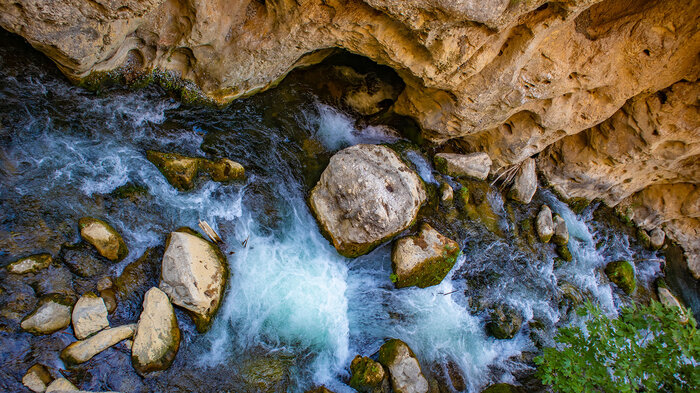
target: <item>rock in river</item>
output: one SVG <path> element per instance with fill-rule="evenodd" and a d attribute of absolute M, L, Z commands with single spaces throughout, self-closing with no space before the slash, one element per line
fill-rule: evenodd
<path fill-rule="evenodd" d="M 79 220 L 80 234 L 85 240 L 94 246 L 102 256 L 112 261 L 121 261 L 128 253 L 127 246 L 122 238 L 116 230 L 104 221 L 90 217 L 85 217 Z"/>
<path fill-rule="evenodd" d="M 408 345 L 399 339 L 391 339 L 382 345 L 379 351 L 378 361 L 389 370 L 393 391 L 397 393 L 427 393 L 429 389 L 429 385 L 422 372 L 419 362 Z"/>
<path fill-rule="evenodd" d="M 403 163 L 395 152 L 387 147 L 374 145 L 354 145 L 335 154 L 321 176 L 320 180 L 311 192 L 310 205 L 323 231 L 328 234 L 339 253 L 347 257 L 354 257 L 365 254 L 378 245 L 406 229 L 415 219 L 422 204 L 427 197 L 421 178 Z"/>
<path fill-rule="evenodd" d="M 388 374 L 382 365 L 368 357 L 364 357 L 357 355 L 350 364 L 351 378 L 348 384 L 359 392 L 364 393 L 386 393 L 390 391 Z"/>
<path fill-rule="evenodd" d="M 528 204 L 532 199 L 537 189 L 537 180 L 535 159 L 527 158 L 521 165 L 515 177 L 511 192 L 511 197 L 515 200 L 524 204 Z"/>
<path fill-rule="evenodd" d="M 65 378 L 58 378 L 51 383 L 46 389 L 46 393 L 60 392 L 73 391 L 78 391 L 78 388 Z"/>
<path fill-rule="evenodd" d="M 84 339 L 93 334 L 109 326 L 108 315 L 108 311 L 102 298 L 89 291 L 81 297 L 74 306 L 72 314 L 72 320 L 75 337 L 80 340 Z"/>
<path fill-rule="evenodd" d="M 87 361 L 97 354 L 125 339 L 129 338 L 133 335 L 136 328 L 136 324 L 130 324 L 103 330 L 96 334 L 85 340 L 75 342 L 71 344 L 62 351 L 60 355 L 61 359 L 69 365 L 79 364 Z"/>
<path fill-rule="evenodd" d="M 15 274 L 33 273 L 47 267 L 51 264 L 52 260 L 52 256 L 49 254 L 37 254 L 26 257 L 20 259 L 14 262 L 10 263 L 7 267 L 8 272 Z"/>
<path fill-rule="evenodd" d="M 137 371 L 142 374 L 152 371 L 167 369 L 174 359 L 180 345 L 180 332 L 174 310 L 167 295 L 159 289 L 154 287 L 147 291 L 144 297 L 143 308 L 135 333 L 132 348 L 132 364 Z"/>
<path fill-rule="evenodd" d="M 45 391 L 47 387 L 51 382 L 52 378 L 49 372 L 45 366 L 37 363 L 30 368 L 22 379 L 23 385 L 34 392 L 41 393 Z"/>
<path fill-rule="evenodd" d="M 555 227 L 553 222 L 551 209 L 547 205 L 543 205 L 542 208 L 538 214 L 536 221 L 536 228 L 539 239 L 544 243 L 548 243 L 551 239 L 554 234 Z"/>
<path fill-rule="evenodd" d="M 392 266 L 396 280 L 395 284 L 397 288 L 416 286 L 423 288 L 439 284 L 454 265 L 460 251 L 459 246 L 456 242 L 442 235 L 429 225 L 424 222 L 418 235 L 404 237 L 396 241 L 392 250 Z"/>
<path fill-rule="evenodd" d="M 176 231 L 169 234 L 162 262 L 160 289 L 168 295 L 173 303 L 189 311 L 200 333 L 207 330 L 210 322 L 219 307 L 225 286 L 227 277 L 226 260 L 215 245 L 192 233 L 181 231 Z"/>
<path fill-rule="evenodd" d="M 466 154 L 440 153 L 435 155 L 434 159 L 437 169 L 442 173 L 450 176 L 459 177 L 469 177 L 484 180 L 488 177 L 492 163 L 488 154 L 481 152 L 476 153 Z"/>
<path fill-rule="evenodd" d="M 64 296 L 54 294 L 46 296 L 41 299 L 37 308 L 21 322 L 21 329 L 37 335 L 48 334 L 64 329 L 71 323 L 71 315 L 72 301 Z"/>

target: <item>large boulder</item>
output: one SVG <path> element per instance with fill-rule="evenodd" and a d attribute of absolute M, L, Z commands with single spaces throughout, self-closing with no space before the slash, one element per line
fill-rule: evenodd
<path fill-rule="evenodd" d="M 423 374 L 419 363 L 416 357 L 408 345 L 399 339 L 391 339 L 382 345 L 379 351 L 378 361 L 389 370 L 391 380 L 392 388 L 395 393 L 427 393 L 429 389 L 429 384 Z"/>
<path fill-rule="evenodd" d="M 32 366 L 27 372 L 22 379 L 22 382 L 24 386 L 36 393 L 43 393 L 46 389 L 48 385 L 52 382 L 52 378 L 49 372 L 45 366 L 37 363 Z"/>
<path fill-rule="evenodd" d="M 49 254 L 37 254 L 22 258 L 14 262 L 10 263 L 7 267 L 8 273 L 19 274 L 34 273 L 47 267 L 52 263 L 52 256 Z"/>
<path fill-rule="evenodd" d="M 328 234 L 339 253 L 347 257 L 355 257 L 366 253 L 410 226 L 415 219 L 426 195 L 422 181 L 417 174 L 407 167 L 393 150 L 383 146 L 371 145 L 357 145 L 345 149 L 335 154 L 322 174 L 318 183 L 311 192 L 310 205 L 323 231 Z"/>
<path fill-rule="evenodd" d="M 553 222 L 551 209 L 546 205 L 544 205 L 538 214 L 536 221 L 536 228 L 539 239 L 544 243 L 548 243 L 553 236 L 555 227 Z"/>
<path fill-rule="evenodd" d="M 469 177 L 484 180 L 488 177 L 492 163 L 491 159 L 487 153 L 480 152 L 468 154 L 437 153 L 434 158 L 436 169 L 444 174 L 455 177 Z"/>
<path fill-rule="evenodd" d="M 143 304 L 143 310 L 140 316 L 134 337 L 132 348 L 132 364 L 137 371 L 142 374 L 152 371 L 163 370 L 168 368 L 174 359 L 180 345 L 180 332 L 172 305 L 166 294 L 155 286 L 145 293 Z"/>
<path fill-rule="evenodd" d="M 348 385 L 361 393 L 388 393 L 390 389 L 388 374 L 382 365 L 368 357 L 364 357 L 357 355 L 350 364 L 351 378 Z"/>
<path fill-rule="evenodd" d="M 62 351 L 60 355 L 61 359 L 69 365 L 73 365 L 83 363 L 91 359 L 92 357 L 101 352 L 125 339 L 132 337 L 136 329 L 136 324 L 130 324 L 103 330 L 85 340 L 77 341 L 71 344 Z"/>
<path fill-rule="evenodd" d="M 82 296 L 76 303 L 73 309 L 72 316 L 72 322 L 75 337 L 80 341 L 95 333 L 105 328 L 109 327 L 108 315 L 108 311 L 102 298 L 90 292 Z"/>
<path fill-rule="evenodd" d="M 227 278 L 227 261 L 215 245 L 192 233 L 178 230 L 169 235 L 162 261 L 160 289 L 170 297 L 172 303 L 188 310 L 200 332 L 206 331 L 221 302 Z"/>
<path fill-rule="evenodd" d="M 65 328 L 70 324 L 71 320 L 72 301 L 64 296 L 54 294 L 43 297 L 40 301 L 36 309 L 21 322 L 21 328 L 26 331 L 38 335 L 50 334 Z"/>
<path fill-rule="evenodd" d="M 454 241 L 442 235 L 428 224 L 424 223 L 418 235 L 404 237 L 396 241 L 392 250 L 392 266 L 394 273 L 395 284 L 397 288 L 416 286 L 423 288 L 439 284 L 453 267 L 460 252 L 459 245 Z"/>
<path fill-rule="evenodd" d="M 95 247 L 102 256 L 112 261 L 121 261 L 128 253 L 127 247 L 121 236 L 112 226 L 101 220 L 90 217 L 84 217 L 79 220 L 80 233 L 83 238 Z"/>
<path fill-rule="evenodd" d="M 513 199 L 524 204 L 528 204 L 532 199 L 537 189 L 537 180 L 535 164 L 535 160 L 531 158 L 528 158 L 521 163 L 514 180 L 510 195 Z"/>
<path fill-rule="evenodd" d="M 623 260 L 611 262 L 605 266 L 605 272 L 609 279 L 627 294 L 631 294 L 636 289 L 636 279 L 633 265 L 630 262 Z"/>

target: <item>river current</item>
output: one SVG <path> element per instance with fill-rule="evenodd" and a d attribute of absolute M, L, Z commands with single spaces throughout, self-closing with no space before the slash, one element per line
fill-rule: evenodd
<path fill-rule="evenodd" d="M 426 183 L 435 183 L 436 173 L 425 152 L 386 126 L 358 126 L 357 119 L 316 96 L 303 82 L 290 77 L 276 88 L 221 108 L 183 104 L 156 86 L 139 89 L 113 88 L 94 93 L 72 85 L 50 63 L 15 38 L 3 33 L 0 51 L 0 243 L 0 262 L 3 266 L 21 256 L 42 251 L 54 252 L 63 242 L 78 243 L 77 222 L 83 215 L 107 219 L 123 236 L 131 251 L 126 259 L 109 267 L 109 274 L 115 277 L 150 249 L 157 264 L 168 232 L 185 225 L 196 229 L 198 220 L 205 220 L 222 236 L 231 274 L 224 301 L 211 329 L 200 336 L 184 313 L 177 311 L 184 340 L 171 369 L 141 379 L 131 368 L 128 349 L 117 345 L 68 374 L 83 390 L 148 391 L 303 391 L 321 383 L 338 393 L 355 391 L 346 385 L 351 360 L 356 354 L 371 356 L 387 338 L 399 338 L 411 345 L 427 375 L 451 362 L 461 369 L 469 392 L 477 392 L 494 382 L 512 382 L 533 370 L 530 362 L 540 343 L 549 344 L 557 326 L 577 322 L 562 301 L 567 283 L 612 314 L 630 299 L 612 287 L 600 270 L 609 261 L 621 259 L 635 260 L 640 285 L 648 287 L 659 274 L 659 256 L 638 247 L 633 238 L 594 218 L 595 204 L 577 215 L 548 190 L 540 188 L 531 208 L 515 207 L 494 187 L 485 196 L 496 214 L 501 237 L 474 221 L 460 219 L 448 229 L 463 250 L 454 268 L 441 284 L 427 288 L 394 289 L 391 280 L 390 243 L 354 260 L 341 257 L 322 235 L 305 199 L 333 153 L 354 143 L 404 143 L 401 151 Z M 246 181 L 222 184 L 201 177 L 193 191 L 177 192 L 144 156 L 147 149 L 214 158 L 227 157 L 246 167 Z M 58 357 L 59 350 L 73 339 L 69 329 L 46 338 L 9 330 L 2 331 L 0 387 L 7 391 L 22 391 L 21 377 L 38 358 L 59 370 L 65 368 Z M 523 246 L 517 236 L 519 220 L 533 216 L 544 202 L 567 221 L 573 262 L 560 264 L 552 248 Z M 488 314 L 482 304 L 505 303 L 521 311 L 524 328 L 511 340 L 496 340 L 483 330 Z M 137 198 L 120 198 L 115 192 L 129 186 L 142 190 Z M 119 322 L 136 322 L 139 310 L 119 314 Z"/>

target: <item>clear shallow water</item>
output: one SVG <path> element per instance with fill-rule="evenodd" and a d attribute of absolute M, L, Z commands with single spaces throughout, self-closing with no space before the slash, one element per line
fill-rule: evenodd
<path fill-rule="evenodd" d="M 184 106 L 156 88 L 134 91 L 112 90 L 98 96 L 67 84 L 46 62 L 29 53 L 25 64 L 14 64 L 12 47 L 0 50 L 0 98 L 2 157 L 1 199 L 3 204 L 0 260 L 3 264 L 27 253 L 49 250 L 64 241 L 78 241 L 76 220 L 86 215 L 105 218 L 122 233 L 130 249 L 129 257 L 109 269 L 114 276 L 150 248 L 163 245 L 167 233 L 181 226 L 196 228 L 197 220 L 207 220 L 222 236 L 232 274 L 224 303 L 210 332 L 198 337 L 184 314 L 178 314 L 184 340 L 172 369 L 141 381 L 130 368 L 127 352 L 111 349 L 87 363 L 91 378 L 85 377 L 81 389 L 143 391 L 195 390 L 253 390 L 247 359 L 283 359 L 291 391 L 301 391 L 321 383 L 338 392 L 354 391 L 345 385 L 350 361 L 356 354 L 373 355 L 387 338 L 401 338 L 417 353 L 426 374 L 436 365 L 451 361 L 461 367 L 470 392 L 477 392 L 490 382 L 511 381 L 527 368 L 526 354 L 537 350 L 527 323 L 536 320 L 545 326 L 544 338 L 551 337 L 553 327 L 569 319 L 560 306 L 562 282 L 569 282 L 613 313 L 625 299 L 612 289 L 599 270 L 609 261 L 623 258 L 642 259 L 651 257 L 594 220 L 590 211 L 578 217 L 548 191 L 539 192 L 532 208 L 513 207 L 492 189 L 486 196 L 500 219 L 506 237 L 499 237 L 465 218 L 450 224 L 432 223 L 459 241 L 464 251 L 448 278 L 435 287 L 394 290 L 390 280 L 390 244 L 354 260 L 342 258 L 322 236 L 304 200 L 334 151 L 353 144 L 397 142 L 397 134 L 379 126 L 356 128 L 355 119 L 322 102 L 304 86 L 289 79 L 276 89 L 221 109 Z M 248 179 L 241 183 L 221 184 L 200 178 L 194 191 L 178 193 L 144 157 L 147 148 L 213 158 L 228 157 L 245 165 Z M 534 215 L 541 202 L 546 202 L 568 222 L 574 261 L 557 268 L 553 248 L 545 246 L 530 248 L 515 237 L 516 221 Z M 485 335 L 486 306 L 505 302 L 523 313 L 523 327 L 513 340 L 496 340 Z M 30 364 L 20 354 L 38 339 L 20 333 L 2 336 L 10 350 L 1 360 L 9 366 L 1 386 L 15 387 Z M 417 151 L 407 150 L 405 156 L 427 183 L 438 184 L 428 160 Z M 135 201 L 109 196 L 118 188 L 131 183 L 146 188 L 147 195 Z M 643 281 L 651 282 L 658 273 L 658 265 L 651 262 L 636 265 Z M 51 235 L 35 235 L 38 219 Z M 22 234 L 12 246 L 13 233 Z M 60 366 L 55 352 L 53 364 Z"/>

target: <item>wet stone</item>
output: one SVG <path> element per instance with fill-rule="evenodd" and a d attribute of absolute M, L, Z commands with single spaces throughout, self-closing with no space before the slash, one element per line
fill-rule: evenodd
<path fill-rule="evenodd" d="M 89 360 L 97 354 L 105 350 L 123 340 L 132 337 L 136 328 L 136 324 L 132 324 L 106 329 L 101 331 L 85 340 L 77 341 L 71 344 L 62 351 L 60 355 L 61 359 L 69 365 L 77 364 L 85 362 Z"/>
<path fill-rule="evenodd" d="M 39 393 L 44 392 L 49 384 L 52 382 L 52 378 L 49 372 L 45 366 L 41 364 L 34 364 L 27 372 L 22 379 L 23 385 L 34 392 Z"/>
<path fill-rule="evenodd" d="M 398 339 L 391 339 L 382 345 L 379 351 L 378 362 L 388 369 L 391 380 L 392 390 L 397 393 L 427 393 L 429 388 L 428 382 L 423 374 L 418 360 L 413 352 L 407 344 Z"/>
<path fill-rule="evenodd" d="M 90 278 L 102 274 L 107 270 L 108 266 L 99 255 L 95 252 L 93 248 L 84 243 L 79 243 L 75 245 L 67 245 L 62 248 L 59 257 L 72 273 L 84 278 Z"/>
<path fill-rule="evenodd" d="M 92 293 L 86 293 L 78 300 L 73 309 L 72 316 L 72 321 L 75 337 L 80 340 L 84 339 L 97 332 L 105 328 L 109 327 L 109 322 L 107 318 L 108 312 L 103 299 Z"/>
<path fill-rule="evenodd" d="M 60 378 L 55 380 L 50 384 L 47 387 L 45 392 L 48 393 L 58 392 L 71 391 L 78 391 L 78 388 L 65 378 Z"/>
<path fill-rule="evenodd" d="M 632 294 L 636 288 L 636 279 L 633 265 L 629 261 L 621 260 L 612 262 L 606 265 L 605 272 L 609 279 L 627 294 Z"/>
<path fill-rule="evenodd" d="M 389 378 L 382 365 L 368 357 L 364 357 L 357 355 L 350 364 L 351 378 L 349 382 L 350 386 L 359 392 L 364 393 L 387 393 L 390 391 Z"/>
<path fill-rule="evenodd" d="M 71 300 L 59 295 L 52 295 L 41 298 L 36 309 L 22 321 L 21 326 L 22 329 L 36 335 L 49 334 L 66 328 L 70 323 L 70 319 L 72 304 Z"/>
<path fill-rule="evenodd" d="M 22 258 L 8 265 L 7 268 L 8 272 L 15 274 L 19 274 L 34 273 L 49 266 L 52 262 L 52 256 L 49 254 L 37 254 Z"/>
<path fill-rule="evenodd" d="M 84 217 L 79 220 L 80 235 L 83 239 L 94 246 L 102 256 L 112 261 L 121 261 L 128 253 L 128 249 L 121 235 L 110 225 L 105 221 L 91 217 Z"/>
<path fill-rule="evenodd" d="M 491 311 L 489 320 L 486 325 L 486 330 L 488 334 L 497 339 L 512 339 L 520 329 L 523 319 L 519 311 L 509 305 L 503 304 L 499 304 Z"/>
<path fill-rule="evenodd" d="M 62 265 L 52 264 L 47 268 L 40 271 L 30 278 L 29 282 L 38 296 L 43 296 L 53 294 L 58 294 L 75 299 L 77 299 L 73 286 L 73 276 L 69 270 L 69 269 Z"/>

